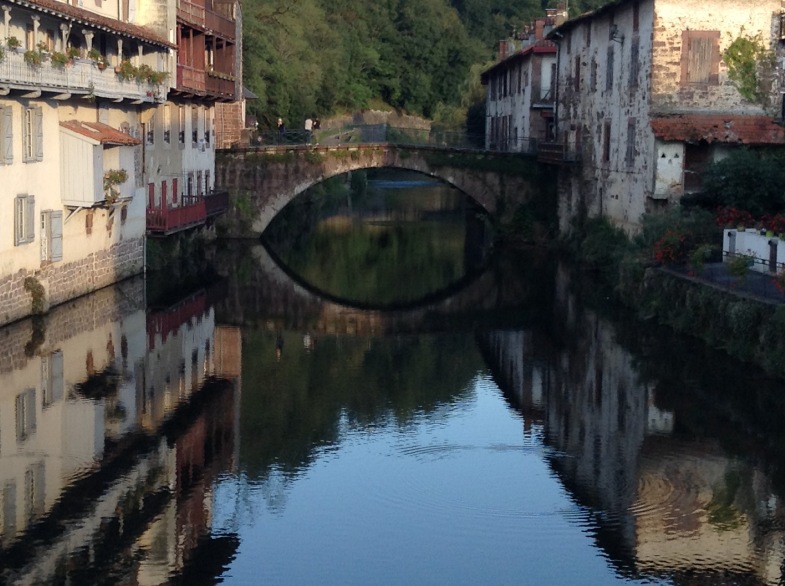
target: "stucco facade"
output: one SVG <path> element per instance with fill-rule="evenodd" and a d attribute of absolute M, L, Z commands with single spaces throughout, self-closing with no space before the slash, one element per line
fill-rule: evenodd
<path fill-rule="evenodd" d="M 782 143 L 783 136 L 769 117 L 779 101 L 777 85 L 770 87 L 770 102 L 745 100 L 731 80 L 722 54 L 738 36 L 758 37 L 768 50 L 779 51 L 780 0 L 725 2 L 714 0 L 710 2 L 663 0 L 620 0 L 567 22 L 547 35 L 559 45 L 557 74 L 556 137 L 567 151 L 579 153 L 580 164 L 565 169 L 560 186 L 560 223 L 563 232 L 576 217 L 605 216 L 629 232 L 638 230 L 642 214 L 676 203 L 683 194 L 700 190 L 700 175 L 707 163 L 726 155 L 729 149 L 742 144 L 755 145 Z"/>
<path fill-rule="evenodd" d="M 218 100 L 232 101 L 239 92 L 240 82 L 234 72 L 239 59 L 239 3 L 226 1 L 211 7 L 172 0 L 86 0 L 78 5 L 57 0 L 0 0 L 0 198 L 0 220 L 6 229 L 0 241 L 0 326 L 144 271 L 148 208 L 159 210 L 183 205 L 183 196 L 206 196 L 214 186 L 215 147 L 214 106 Z"/>

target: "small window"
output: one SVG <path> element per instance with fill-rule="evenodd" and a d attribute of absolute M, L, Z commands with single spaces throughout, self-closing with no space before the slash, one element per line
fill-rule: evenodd
<path fill-rule="evenodd" d="M 613 87 L 614 67 L 614 49 L 612 45 L 607 48 L 607 58 L 606 81 L 606 91 L 611 91 Z"/>
<path fill-rule="evenodd" d="M 628 119 L 627 133 L 626 154 L 625 161 L 628 169 L 633 169 L 635 158 L 635 130 L 636 124 L 634 118 Z"/>
<path fill-rule="evenodd" d="M 15 199 L 15 245 L 21 245 L 34 241 L 35 210 L 35 199 L 33 195 L 18 195 Z"/>
<path fill-rule="evenodd" d="M 603 157 L 602 161 L 605 166 L 609 165 L 610 159 L 610 142 L 611 122 L 607 119 L 604 124 L 603 141 Z"/>
<path fill-rule="evenodd" d="M 43 111 L 41 107 L 27 107 L 23 109 L 23 161 L 26 163 L 39 161 L 43 160 Z"/>
<path fill-rule="evenodd" d="M 163 140 L 165 144 L 170 144 L 171 138 L 172 121 L 171 116 L 171 110 L 172 106 L 169 104 L 164 105 L 164 127 Z"/>
<path fill-rule="evenodd" d="M 640 68 L 639 59 L 639 36 L 634 36 L 631 44 L 630 51 L 629 88 L 638 88 L 638 80 Z"/>
<path fill-rule="evenodd" d="M 30 388 L 16 396 L 15 403 L 16 437 L 19 442 L 25 441 L 31 435 L 35 432 L 36 428 L 35 389 Z"/>

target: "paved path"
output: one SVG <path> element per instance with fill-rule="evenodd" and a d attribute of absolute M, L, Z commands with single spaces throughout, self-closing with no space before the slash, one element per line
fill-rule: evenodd
<path fill-rule="evenodd" d="M 751 270 L 743 277 L 738 277 L 728 274 L 726 263 L 713 263 L 704 265 L 703 273 L 699 276 L 689 275 L 687 268 L 669 268 L 664 270 L 695 281 L 702 282 L 741 296 L 747 296 L 764 302 L 778 304 L 785 303 L 785 294 L 777 289 L 773 281 L 773 275 Z"/>

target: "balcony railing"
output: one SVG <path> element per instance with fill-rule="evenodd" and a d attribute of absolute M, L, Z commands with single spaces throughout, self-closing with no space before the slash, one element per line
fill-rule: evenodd
<path fill-rule="evenodd" d="M 202 93 L 206 91 L 206 74 L 205 70 L 196 68 L 186 65 L 178 64 L 177 69 L 177 88 L 183 90 L 181 89 L 191 90 Z"/>
<path fill-rule="evenodd" d="M 235 92 L 236 88 L 235 81 L 231 79 L 226 79 L 212 72 L 208 72 L 206 79 L 206 90 L 208 93 L 232 99 L 235 97 Z"/>
<path fill-rule="evenodd" d="M 171 307 L 158 311 L 150 311 L 147 316 L 148 350 L 152 352 L 156 347 L 156 337 L 160 336 L 162 346 L 166 342 L 169 336 L 178 332 L 182 326 L 191 322 L 194 318 L 199 319 L 204 316 L 208 309 L 206 291 L 202 290 Z"/>
<path fill-rule="evenodd" d="M 204 28 L 205 25 L 205 9 L 203 3 L 202 5 L 186 0 L 180 0 L 177 9 L 177 17 L 190 24 L 194 24 Z"/>
<path fill-rule="evenodd" d="M 101 71 L 92 60 L 77 59 L 62 67 L 55 66 L 48 60 L 37 66 L 30 65 L 25 61 L 22 53 L 7 49 L 0 65 L 0 86 L 7 86 L 23 88 L 34 88 L 54 93 L 68 93 L 90 95 L 107 98 L 149 102 L 164 101 L 166 93 L 166 88 L 146 82 L 139 82 L 135 80 L 124 80 L 116 74 L 111 66 Z"/>
<path fill-rule="evenodd" d="M 204 224 L 208 218 L 224 213 L 228 208 L 228 191 L 218 191 L 206 196 L 182 196 L 181 203 L 178 207 L 160 208 L 151 208 L 147 210 L 147 234 L 152 235 L 168 235 Z"/>
<path fill-rule="evenodd" d="M 221 37 L 232 40 L 235 40 L 237 35 L 236 26 L 236 22 L 223 16 L 211 11 L 207 11 L 205 15 L 205 27 L 209 30 Z"/>
<path fill-rule="evenodd" d="M 541 142 L 539 145 L 537 156 L 539 162 L 554 164 L 569 164 L 578 162 L 580 158 L 578 152 L 575 148 L 571 148 L 562 143 L 554 142 Z"/>

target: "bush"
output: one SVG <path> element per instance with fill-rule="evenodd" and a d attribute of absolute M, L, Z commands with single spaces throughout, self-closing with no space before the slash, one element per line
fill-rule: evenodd
<path fill-rule="evenodd" d="M 785 209 L 785 168 L 781 156 L 771 156 L 761 155 L 748 149 L 740 149 L 724 159 L 711 164 L 705 172 L 703 180 L 704 193 L 715 206 L 730 206 L 745 210 L 756 216 L 768 213 L 777 213 Z"/>

